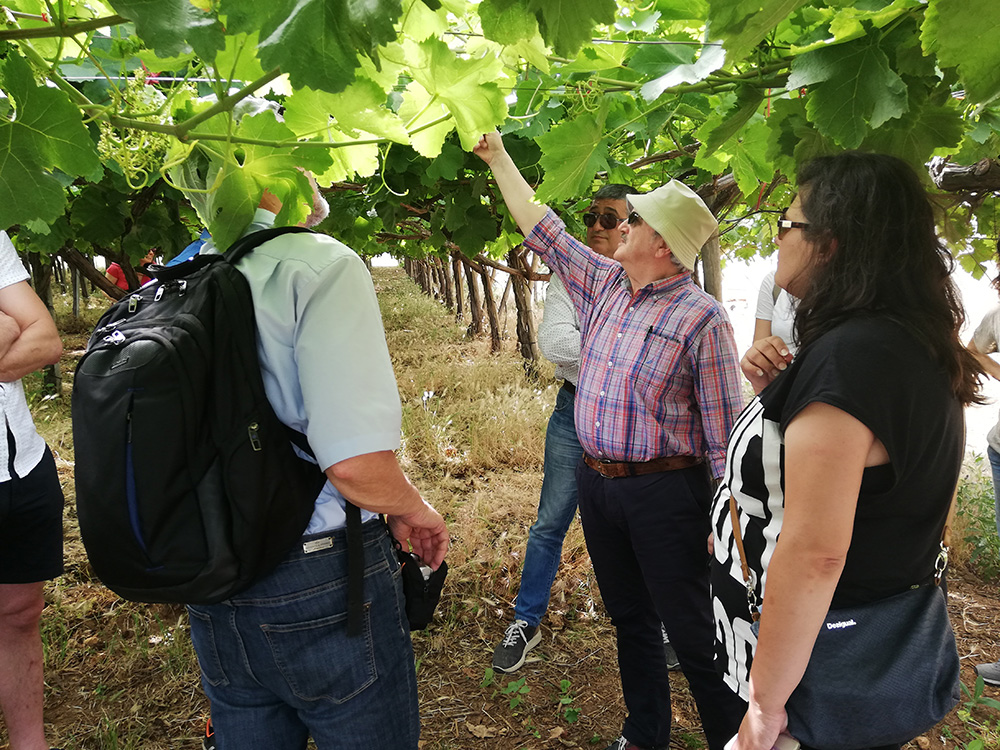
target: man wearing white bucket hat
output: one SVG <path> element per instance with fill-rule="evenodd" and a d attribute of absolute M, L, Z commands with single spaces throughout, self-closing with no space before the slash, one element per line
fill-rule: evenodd
<path fill-rule="evenodd" d="M 701 247 L 718 229 L 714 216 L 691 189 L 675 180 L 647 194 L 628 196 L 630 214 L 621 226 L 625 236 L 610 263 L 571 236 L 553 211 L 533 201 L 533 192 L 505 150 L 499 133 L 488 133 L 474 150 L 490 167 L 511 214 L 526 237 L 525 246 L 541 256 L 561 278 L 579 314 L 583 344 L 575 410 L 576 425 L 584 455 L 577 471 L 581 521 L 605 605 L 617 631 L 619 663 L 627 714 L 621 735 L 607 750 L 655 750 L 669 746 L 671 715 L 669 678 L 658 625 L 662 620 L 696 700 L 710 749 L 719 750 L 737 730 L 746 706 L 724 683 L 714 667 L 714 627 L 708 585 L 708 538 L 712 479 L 722 477 L 729 432 L 743 404 L 736 348 L 731 325 L 721 305 L 693 282 L 690 273 Z"/>

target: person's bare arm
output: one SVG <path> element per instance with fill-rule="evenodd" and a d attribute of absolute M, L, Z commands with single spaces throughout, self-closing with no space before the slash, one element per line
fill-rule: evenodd
<path fill-rule="evenodd" d="M 967 348 L 973 355 L 980 364 L 984 371 L 991 377 L 1000 381 L 1000 364 L 988 354 L 981 351 L 975 343 L 974 338 L 968 342 Z"/>
<path fill-rule="evenodd" d="M 19 330 L 19 335 L 13 340 L 0 357 L 0 382 L 12 382 L 46 365 L 57 362 L 62 352 L 62 343 L 51 314 L 26 281 L 22 281 L 0 289 L 0 312 L 14 320 Z M 0 343 L 5 338 L 0 333 Z"/>
<path fill-rule="evenodd" d="M 771 336 L 772 330 L 772 321 L 768 319 L 755 318 L 755 325 L 752 343 L 764 338 Z"/>
<path fill-rule="evenodd" d="M 344 497 L 359 507 L 373 512 L 386 514 L 392 535 L 403 544 L 408 540 L 416 554 L 433 569 L 438 569 L 445 556 L 449 543 L 449 536 L 444 521 L 438 512 L 420 496 L 419 492 L 404 474 L 394 453 L 390 451 L 381 451 L 348 458 L 332 465 L 325 472 L 329 480 Z"/>
<path fill-rule="evenodd" d="M 534 202 L 534 191 L 521 174 L 505 149 L 500 134 L 494 131 L 483 135 L 478 144 L 474 147 L 473 152 L 489 165 L 509 211 L 525 238 L 547 213 L 548 207 Z"/>

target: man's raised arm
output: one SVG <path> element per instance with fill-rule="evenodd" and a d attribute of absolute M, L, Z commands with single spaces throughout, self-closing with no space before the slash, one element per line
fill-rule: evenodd
<path fill-rule="evenodd" d="M 534 202 L 534 191 L 521 174 L 503 145 L 502 139 L 497 130 L 483 135 L 478 144 L 474 147 L 473 152 L 489 165 L 509 211 L 525 237 L 529 235 L 534 227 L 545 217 L 548 207 Z"/>

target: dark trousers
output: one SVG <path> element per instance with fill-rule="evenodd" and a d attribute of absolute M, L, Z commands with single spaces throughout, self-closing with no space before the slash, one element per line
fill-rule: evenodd
<path fill-rule="evenodd" d="M 604 603 L 617 631 L 618 656 L 623 692 L 628 714 L 622 731 L 627 740 L 644 748 L 666 747 L 670 738 L 671 711 L 669 678 L 660 631 L 662 621 L 693 693 L 711 750 L 720 750 L 738 729 L 746 708 L 742 700 L 724 684 L 714 665 L 714 619 L 711 613 L 707 543 L 711 494 L 710 480 L 705 466 L 628 478 L 607 479 L 581 462 L 577 470 L 580 512 L 585 537 Z"/>

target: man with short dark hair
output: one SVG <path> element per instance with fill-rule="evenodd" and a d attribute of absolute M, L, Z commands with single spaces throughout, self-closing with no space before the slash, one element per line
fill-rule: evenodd
<path fill-rule="evenodd" d="M 547 288 L 543 318 L 538 331 L 538 344 L 543 354 L 556 365 L 555 375 L 564 380 L 546 430 L 543 477 L 536 522 L 530 527 L 515 609 L 515 618 L 494 650 L 492 665 L 497 671 L 508 673 L 516 671 L 524 664 L 526 654 L 541 641 L 540 622 L 547 609 L 554 580 L 559 566 L 564 539 L 577 509 L 576 467 L 582 454 L 574 423 L 574 400 L 579 372 L 580 346 L 580 323 L 568 293 L 558 276 L 553 275 Z M 639 192 L 625 184 L 607 184 L 597 190 L 583 218 L 589 250 L 610 259 L 623 238 L 619 226 L 627 215 L 626 196 Z"/>
<path fill-rule="evenodd" d="M 589 252 L 567 233 L 553 211 L 533 201 L 533 192 L 505 150 L 499 133 L 488 133 L 474 150 L 490 167 L 511 214 L 526 237 L 526 247 L 539 254 L 563 281 L 580 316 L 583 337 L 580 376 L 575 405 L 576 427 L 585 455 L 577 470 L 580 512 L 586 540 L 605 605 L 617 631 L 619 665 L 628 713 L 621 735 L 607 750 L 656 750 L 669 746 L 671 715 L 669 677 L 658 626 L 662 620 L 691 688 L 711 750 L 721 750 L 737 730 L 746 706 L 724 683 L 714 667 L 714 623 L 709 592 L 707 540 L 713 477 L 722 477 L 729 432 L 742 406 L 738 359 L 731 325 L 721 305 L 693 283 L 690 272 L 702 246 L 718 229 L 714 216 L 691 189 L 675 180 L 649 193 L 630 197 L 624 239 L 613 256 L 618 265 Z"/>

